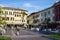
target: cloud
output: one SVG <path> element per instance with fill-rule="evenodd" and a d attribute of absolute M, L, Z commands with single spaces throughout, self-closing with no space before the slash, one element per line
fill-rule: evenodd
<path fill-rule="evenodd" d="M 56 0 L 57 3 L 59 0 Z"/>
<path fill-rule="evenodd" d="M 38 8 L 40 7 L 36 5 L 32 5 L 31 3 L 24 3 L 23 6 L 25 7 L 34 8 Z"/>
<path fill-rule="evenodd" d="M 28 7 L 32 7 L 34 6 L 29 3 L 24 3 L 23 6 Z"/>

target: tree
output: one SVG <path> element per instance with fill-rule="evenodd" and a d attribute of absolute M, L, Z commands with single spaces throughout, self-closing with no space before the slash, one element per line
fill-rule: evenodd
<path fill-rule="evenodd" d="M 0 8 L 0 27 L 6 27 L 6 20 L 5 22 L 6 18 L 6 14 L 3 15 L 5 15 L 4 20 L 4 22 L 2 18 L 3 18 L 2 15 L 3 11 L 1 5 Z"/>
<path fill-rule="evenodd" d="M 46 25 L 47 24 L 46 28 L 47 32 L 49 27 L 50 18 L 46 18 L 45 21 Z"/>
<path fill-rule="evenodd" d="M 26 29 L 26 25 L 24 23 L 25 19 L 24 19 L 27 14 L 25 13 L 27 12 L 22 12 L 22 19 L 23 25 Z"/>
<path fill-rule="evenodd" d="M 2 7 L 0 5 L 0 27 L 1 27 L 3 23 L 2 22 Z"/>
<path fill-rule="evenodd" d="M 7 27 L 6 20 L 6 14 L 4 12 L 5 17 L 4 18 L 4 27 Z"/>
<path fill-rule="evenodd" d="M 45 21 L 47 25 L 50 21 L 50 18 L 46 18 Z"/>
<path fill-rule="evenodd" d="M 22 12 L 22 21 L 24 22 L 24 18 L 26 14 L 25 12 Z M 25 23 L 23 23 L 23 24 L 24 24 Z"/>
<path fill-rule="evenodd" d="M 5 29 L 4 28 L 6 27 L 6 21 L 5 21 L 6 20 L 6 14 L 4 13 L 4 15 L 5 17 L 2 17 L 2 14 L 3 14 L 3 10 L 2 10 L 2 7 L 0 6 L 0 27 L 1 29 L 0 30 L 1 32 L 0 32 L 1 34 L 4 34 L 2 33 L 3 32 L 5 33 Z M 3 19 L 5 20 L 3 21 Z M 3 30 L 4 29 L 4 30 Z"/>

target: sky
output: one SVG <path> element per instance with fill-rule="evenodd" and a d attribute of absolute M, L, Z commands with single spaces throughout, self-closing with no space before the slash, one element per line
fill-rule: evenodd
<path fill-rule="evenodd" d="M 42 10 L 51 6 L 55 3 L 59 1 L 57 0 L 0 0 L 0 6 L 4 6 L 16 8 L 24 9 L 28 11 L 28 15 L 32 13 L 32 12 L 36 12 Z"/>

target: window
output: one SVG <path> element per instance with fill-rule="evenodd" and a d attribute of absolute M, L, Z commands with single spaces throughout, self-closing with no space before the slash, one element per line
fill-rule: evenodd
<path fill-rule="evenodd" d="M 44 12 L 44 16 L 46 17 L 46 13 L 48 12 Z"/>
<path fill-rule="evenodd" d="M 12 21 L 14 21 L 14 18 L 12 18 Z"/>
<path fill-rule="evenodd" d="M 5 18 L 2 18 L 2 20 L 5 20 Z"/>
<path fill-rule="evenodd" d="M 12 16 L 10 20 L 14 21 L 14 18 Z"/>
<path fill-rule="evenodd" d="M 24 21 L 25 23 L 25 20 Z"/>
<path fill-rule="evenodd" d="M 13 16 L 15 14 L 13 11 Z"/>
<path fill-rule="evenodd" d="M 27 20 L 28 25 L 29 24 L 29 20 Z"/>
<path fill-rule="evenodd" d="M 15 13 L 15 17 L 21 17 L 21 15 L 16 15 Z"/>
<path fill-rule="evenodd" d="M 23 20 L 22 21 L 23 23 Z"/>
<path fill-rule="evenodd" d="M 12 16 L 11 19 L 9 20 L 12 20 Z"/>
<path fill-rule="evenodd" d="M 22 20 L 22 22 L 25 22 L 25 20 Z"/>
<path fill-rule="evenodd" d="M 50 11 L 48 11 L 49 16 L 50 15 Z"/>
<path fill-rule="evenodd" d="M 2 13 L 4 16 L 3 10 Z"/>
<path fill-rule="evenodd" d="M 16 18 L 16 13 L 15 16 Z"/>
<path fill-rule="evenodd" d="M 21 15 L 17 15 L 17 17 L 21 17 Z"/>
<path fill-rule="evenodd" d="M 41 13 L 41 16 L 43 16 L 43 13 Z"/>
<path fill-rule="evenodd" d="M 16 16 L 19 17 L 19 15 Z"/>
<path fill-rule="evenodd" d="M 21 17 L 21 15 L 18 16 Z"/>
<path fill-rule="evenodd" d="M 11 19 L 14 21 L 14 18 Z"/>
<path fill-rule="evenodd" d="M 38 16 L 40 15 L 36 15 L 36 18 L 40 17 Z"/>
<path fill-rule="evenodd" d="M 9 17 L 7 17 L 6 20 L 9 20 Z"/>
<path fill-rule="evenodd" d="M 13 15 L 18 14 L 15 12 L 13 12 Z"/>
<path fill-rule="evenodd" d="M 54 9 L 52 9 L 52 13 L 54 13 Z"/>
<path fill-rule="evenodd" d="M 37 20 L 34 20 L 33 23 L 38 23 L 39 22 L 38 18 Z"/>
<path fill-rule="evenodd" d="M 9 15 L 12 15 L 12 12 L 9 12 Z"/>
<path fill-rule="evenodd" d="M 1 13 L 3 14 L 3 10 Z"/>
<path fill-rule="evenodd" d="M 43 19 L 40 20 L 43 21 Z"/>
<path fill-rule="evenodd" d="M 4 11 L 6 12 L 4 13 L 8 15 L 8 11 Z"/>
<path fill-rule="evenodd" d="M 33 16 L 33 20 L 35 17 L 36 16 Z"/>

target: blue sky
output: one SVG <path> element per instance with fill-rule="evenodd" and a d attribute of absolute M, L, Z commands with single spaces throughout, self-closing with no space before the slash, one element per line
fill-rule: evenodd
<path fill-rule="evenodd" d="M 28 14 L 30 14 L 30 13 L 42 10 L 45 8 L 47 8 L 51 6 L 56 2 L 59 0 L 0 0 L 0 5 L 2 6 L 6 6 L 15 8 L 19 8 L 24 9 L 28 11 Z"/>

